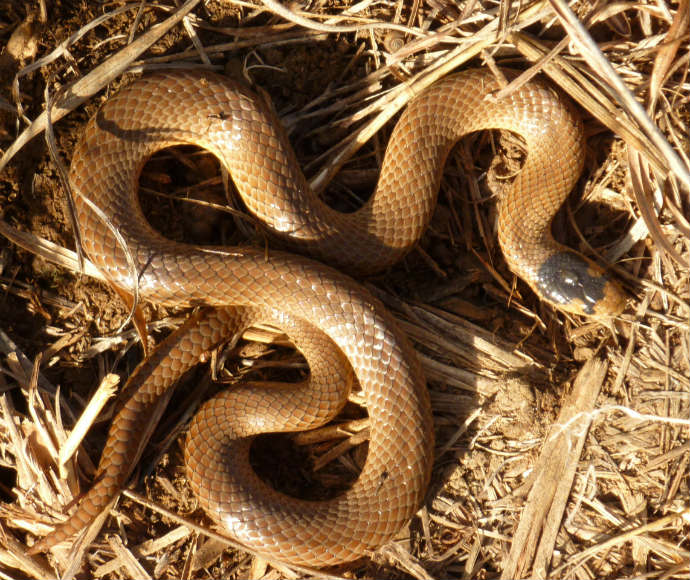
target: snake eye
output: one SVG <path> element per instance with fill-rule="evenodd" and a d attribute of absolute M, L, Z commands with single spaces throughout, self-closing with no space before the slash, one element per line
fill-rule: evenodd
<path fill-rule="evenodd" d="M 561 278 L 560 285 L 563 290 L 563 294 L 568 296 L 580 298 L 584 303 L 593 305 L 597 302 L 598 298 L 588 293 L 588 290 L 596 289 L 598 285 L 592 285 L 592 277 L 586 270 L 583 275 L 583 270 L 579 267 L 581 264 L 584 268 L 588 268 L 588 264 L 580 259 L 581 263 L 577 265 L 579 269 L 569 269 L 559 272 Z"/>
<path fill-rule="evenodd" d="M 564 270 L 559 273 L 561 276 L 561 284 L 565 287 L 581 287 L 582 283 L 576 271 L 568 270 Z"/>

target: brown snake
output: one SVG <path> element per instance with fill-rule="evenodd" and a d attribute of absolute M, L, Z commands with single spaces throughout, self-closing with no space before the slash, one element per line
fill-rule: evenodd
<path fill-rule="evenodd" d="M 358 558 L 390 540 L 418 509 L 429 481 L 433 452 L 433 429 L 426 381 L 411 345 L 379 301 L 347 276 L 308 258 L 251 248 L 202 248 L 168 241 L 144 220 L 136 195 L 138 176 L 146 160 L 157 150 L 181 143 L 194 144 L 213 152 L 230 172 L 245 205 L 281 241 L 350 272 L 370 272 L 384 268 L 404 256 L 423 234 L 434 208 L 445 159 L 457 139 L 470 132 L 491 128 L 508 129 L 525 137 L 528 153 L 525 163 L 502 202 L 499 217 L 499 238 L 508 264 L 544 299 L 563 309 L 585 314 L 615 314 L 624 307 L 624 293 L 599 267 L 553 241 L 549 223 L 580 174 L 583 161 L 583 135 L 580 119 L 559 93 L 541 81 L 530 82 L 499 101 L 484 98 L 500 86 L 490 73 L 476 70 L 446 77 L 411 102 L 393 131 L 374 196 L 355 214 L 340 214 L 313 196 L 286 138 L 272 111 L 240 84 L 212 73 L 187 71 L 152 75 L 138 80 L 107 101 L 87 127 L 74 155 L 70 175 L 87 254 L 117 287 L 132 294 L 136 280 L 141 297 L 161 304 L 214 306 L 216 310 L 200 310 L 138 367 L 127 385 L 132 393 L 115 416 L 94 484 L 70 519 L 34 547 L 42 551 L 85 527 L 116 495 L 132 471 L 142 430 L 158 397 L 229 333 L 236 334 L 259 320 L 282 328 L 309 361 L 310 379 L 286 390 L 260 384 L 228 391 L 204 406 L 191 425 L 185 453 L 189 480 L 203 507 L 238 540 L 261 553 L 283 561 L 321 567 Z M 247 461 L 251 436 L 259 432 L 304 430 L 322 424 L 337 414 L 348 391 L 352 370 L 364 393 L 372 426 L 368 456 L 359 479 L 343 494 L 329 501 L 303 501 L 280 494 L 257 477 Z M 84 199 L 97 206 L 124 237 L 137 272 L 133 272 L 114 236 Z"/>

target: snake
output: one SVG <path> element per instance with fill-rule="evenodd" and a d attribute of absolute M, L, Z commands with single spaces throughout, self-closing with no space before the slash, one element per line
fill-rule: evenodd
<path fill-rule="evenodd" d="M 498 238 L 507 263 L 543 300 L 564 311 L 593 316 L 614 316 L 624 308 L 626 294 L 607 271 L 577 252 L 554 241 L 550 222 L 581 174 L 584 156 L 583 124 L 571 101 L 546 81 L 536 77 L 500 99 L 492 97 L 504 84 L 489 70 L 471 69 L 443 77 L 411 101 L 396 123 L 388 143 L 376 189 L 358 211 L 343 214 L 325 203 L 312 192 L 273 108 L 242 83 L 205 70 L 183 69 L 144 75 L 110 97 L 88 123 L 75 150 L 69 175 L 85 252 L 115 287 L 156 304 L 197 307 L 186 323 L 167 338 L 136 369 L 126 384 L 128 395 L 115 414 L 94 483 L 69 518 L 31 549 L 42 552 L 82 530 L 114 499 L 133 471 L 140 439 L 157 401 L 181 376 L 222 341 L 261 321 L 282 329 L 310 365 L 308 378 L 287 386 L 257 383 L 229 389 L 204 404 L 190 424 L 185 447 L 186 476 L 202 508 L 232 537 L 261 555 L 291 564 L 322 567 L 358 560 L 392 540 L 423 504 L 433 464 L 434 433 L 430 399 L 422 367 L 412 345 L 383 304 L 353 277 L 386 269 L 409 253 L 423 234 L 434 210 L 446 159 L 456 142 L 470 132 L 501 128 L 521 135 L 528 151 L 523 166 L 502 198 L 498 218 Z M 147 222 L 138 201 L 138 178 L 145 163 L 156 151 L 179 144 L 192 144 L 212 152 L 230 174 L 246 210 L 265 226 L 271 246 L 204 247 L 170 241 Z M 354 384 L 361 389 L 371 421 L 367 457 L 356 481 L 336 498 L 305 500 L 278 492 L 255 473 L 249 462 L 250 443 L 257 433 L 307 430 L 323 424 L 337 415 Z M 502 73 L 508 81 L 518 74 L 505 69 Z"/>

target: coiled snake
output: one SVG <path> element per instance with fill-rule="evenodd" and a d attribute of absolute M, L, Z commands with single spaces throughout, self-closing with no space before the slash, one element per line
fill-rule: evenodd
<path fill-rule="evenodd" d="M 532 81 L 499 101 L 484 98 L 500 87 L 489 72 L 473 70 L 446 77 L 414 100 L 397 123 L 387 149 L 376 192 L 358 212 L 341 215 L 314 197 L 273 112 L 242 85 L 212 73 L 187 71 L 156 74 L 138 80 L 107 101 L 87 127 L 73 157 L 70 175 L 87 254 L 114 284 L 130 294 L 137 283 L 141 297 L 161 304 L 214 306 L 217 310 L 202 310 L 158 347 L 129 380 L 135 392 L 115 416 L 94 484 L 68 521 L 34 547 L 41 551 L 81 530 L 117 493 L 132 471 L 138 438 L 156 399 L 228 333 L 236 333 L 259 320 L 282 327 L 309 361 L 310 379 L 285 391 L 259 385 L 228 391 L 205 405 L 190 427 L 185 453 L 189 480 L 203 507 L 243 543 L 267 555 L 286 562 L 322 566 L 353 560 L 389 541 L 418 509 L 429 481 L 433 454 L 433 424 L 424 376 L 411 345 L 379 301 L 349 277 L 317 261 L 285 253 L 247 248 L 201 248 L 168 241 L 145 222 L 136 195 L 138 176 L 147 158 L 157 150 L 180 143 L 194 144 L 213 152 L 229 171 L 248 210 L 266 224 L 268 231 L 291 247 L 351 273 L 382 270 L 408 253 L 424 232 L 434 208 L 445 159 L 458 139 L 469 132 L 491 128 L 507 129 L 524 136 L 528 151 L 526 162 L 500 205 L 499 238 L 507 262 L 542 298 L 563 309 L 583 314 L 612 314 L 623 309 L 624 294 L 602 269 L 552 240 L 549 223 L 580 174 L 583 161 L 583 135 L 580 119 L 559 93 L 541 81 Z M 331 419 L 341 408 L 353 373 L 363 390 L 372 426 L 367 461 L 359 478 L 348 491 L 330 501 L 304 501 L 279 494 L 257 477 L 247 462 L 250 437 L 258 432 L 307 429 Z M 137 270 L 133 272 L 113 235 L 83 199 L 87 198 L 102 210 L 125 239 Z"/>

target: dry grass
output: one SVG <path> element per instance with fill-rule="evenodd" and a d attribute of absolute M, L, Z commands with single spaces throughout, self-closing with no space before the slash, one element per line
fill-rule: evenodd
<path fill-rule="evenodd" d="M 588 159 L 580 193 L 562 219 L 571 233 L 584 229 L 590 242 L 570 240 L 612 264 L 635 297 L 624 314 L 608 325 L 553 313 L 512 279 L 497 253 L 492 219 L 494 204 L 475 173 L 462 177 L 455 167 L 473 165 L 461 147 L 449 164 L 436 217 L 420 249 L 400 267 L 368 284 L 396 314 L 417 347 L 429 380 L 437 430 L 436 465 L 428 500 L 407 531 L 369 560 L 333 572 L 344 577 L 487 578 L 686 578 L 690 564 L 689 321 L 690 206 L 688 1 L 649 0 L 624 3 L 572 2 L 577 18 L 563 1 L 511 2 L 339 2 L 279 5 L 274 2 L 135 2 L 79 13 L 62 3 L 37 2 L 31 14 L 0 0 L 1 80 L 0 233 L 41 260 L 9 243 L 0 247 L 0 281 L 5 295 L 0 310 L 0 577 L 221 577 L 292 578 L 309 575 L 228 547 L 194 506 L 181 476 L 177 442 L 189 413 L 171 413 L 153 435 L 154 446 L 124 497 L 75 543 L 50 557 L 25 555 L 25 549 L 60 519 L 92 477 L 116 385 L 139 358 L 137 332 L 119 328 L 129 314 L 102 286 L 88 282 L 97 272 L 68 249 L 70 227 L 55 167 L 32 139 L 50 129 L 58 136 L 50 157 L 68 157 L 86 115 L 77 108 L 85 102 L 90 115 L 122 75 L 194 62 L 240 74 L 271 92 L 316 190 L 342 191 L 371 182 L 386 141 L 383 127 L 414 95 L 444 74 L 469 62 L 490 66 L 505 63 L 548 76 L 587 111 Z M 310 447 L 314 462 L 350 469 L 366 436 L 366 424 L 353 419 L 296 441 Z M 235 374 L 301 364 L 291 353 L 275 359 L 260 357 L 283 340 L 269 329 L 255 329 L 234 367 Z M 182 317 L 159 309 L 147 309 L 149 333 L 176 327 Z"/>

